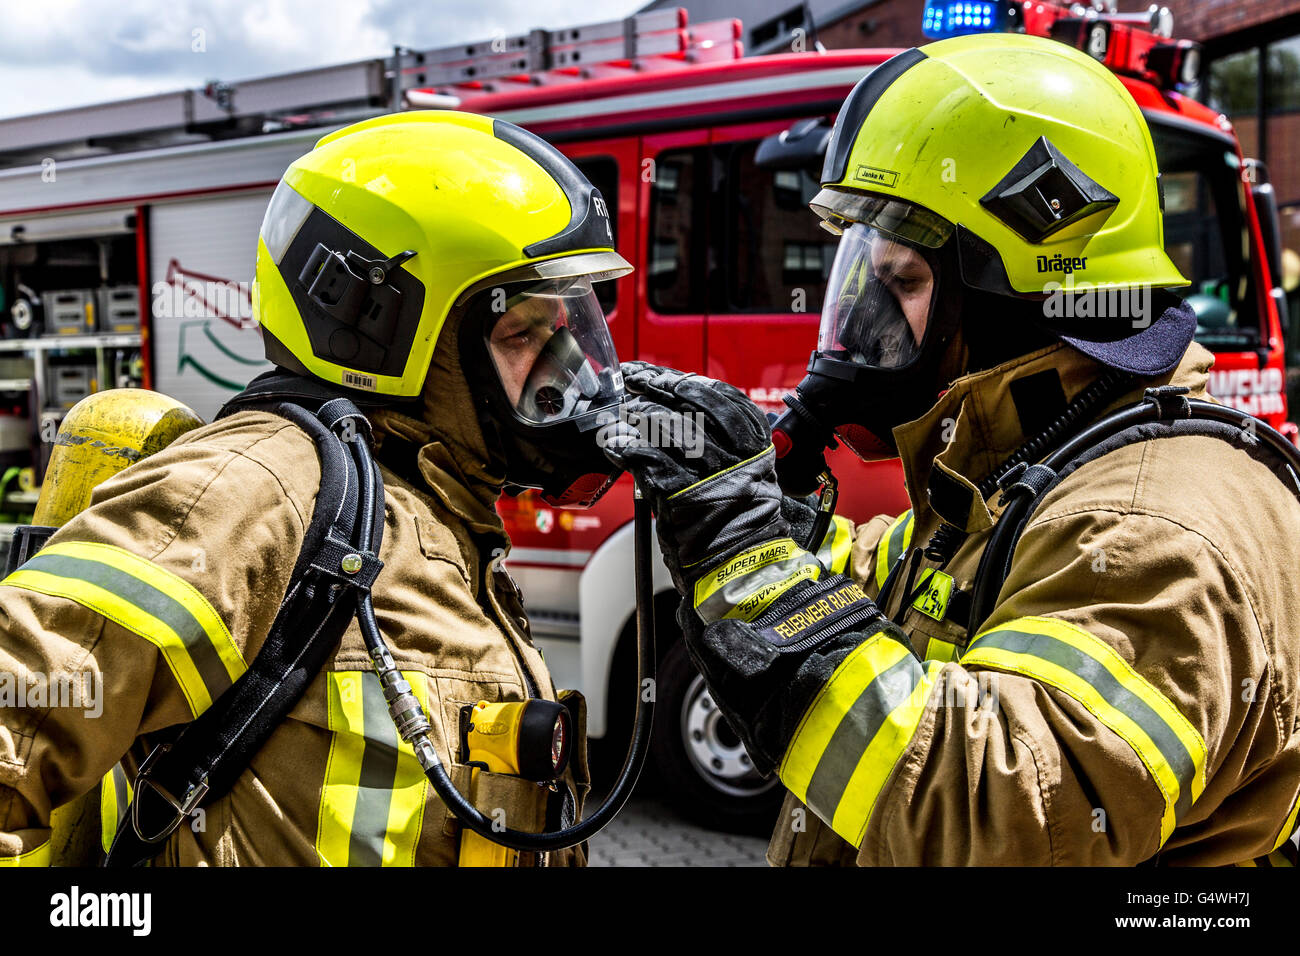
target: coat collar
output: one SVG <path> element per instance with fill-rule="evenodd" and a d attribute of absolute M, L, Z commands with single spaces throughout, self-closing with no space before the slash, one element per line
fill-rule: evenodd
<path fill-rule="evenodd" d="M 997 506 L 982 499 L 975 487 L 1033 435 L 1026 435 L 1020 416 L 1034 414 L 1034 388 L 1053 388 L 1053 377 L 1066 401 L 1071 401 L 1104 371 L 1102 366 L 1068 346 L 1059 343 L 994 367 L 957 379 L 930 410 L 919 419 L 897 427 L 893 433 L 900 455 L 907 490 L 917 519 L 933 509 L 971 533 L 991 527 Z M 1189 387 L 1191 397 L 1204 397 L 1213 355 L 1194 342 L 1173 372 L 1143 381 L 1102 411 L 1109 411 L 1137 401 L 1145 388 L 1171 384 Z"/>

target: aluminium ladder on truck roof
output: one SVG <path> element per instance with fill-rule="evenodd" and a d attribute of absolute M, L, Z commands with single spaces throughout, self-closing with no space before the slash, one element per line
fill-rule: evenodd
<path fill-rule="evenodd" d="M 452 95 L 465 91 L 479 93 L 502 88 L 509 84 L 540 85 L 593 78 L 615 72 L 668 69 L 706 60 L 735 59 L 743 56 L 742 32 L 739 20 L 721 20 L 690 27 L 685 9 L 677 8 L 638 14 L 625 19 L 554 31 L 536 30 L 524 34 L 418 53 L 407 52 L 400 65 L 404 77 L 412 81 L 403 83 L 403 91 L 430 90 Z"/>
<path fill-rule="evenodd" d="M 726 20 L 689 27 L 686 10 L 678 8 L 640 13 L 627 18 L 559 30 L 543 30 L 426 50 L 397 47 L 390 56 L 228 83 L 212 81 L 204 87 L 0 120 L 0 167 L 38 165 L 46 158 L 69 159 L 246 136 L 328 124 L 339 125 L 390 110 L 457 105 L 459 94 L 572 81 L 629 71 L 674 69 L 705 60 L 734 59 L 743 56 L 740 21 Z"/>

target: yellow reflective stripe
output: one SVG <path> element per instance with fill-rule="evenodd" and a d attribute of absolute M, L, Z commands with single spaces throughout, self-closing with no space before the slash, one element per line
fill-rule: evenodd
<path fill-rule="evenodd" d="M 316 845 L 319 860 L 323 866 L 346 866 L 348 862 L 352 820 L 359 790 L 360 769 L 365 746 L 364 735 L 348 729 L 362 727 L 361 680 L 364 672 L 328 673 L 328 728 L 333 731 L 322 790 Z"/>
<path fill-rule="evenodd" d="M 1300 810 L 1300 797 L 1298 797 L 1291 809 L 1285 822 L 1282 827 L 1278 837 L 1272 847 L 1272 850 L 1277 850 L 1285 844 L 1295 831 L 1297 823 L 1298 813 Z"/>
<path fill-rule="evenodd" d="M 956 660 L 958 655 L 956 645 L 936 638 L 929 638 L 927 645 L 924 659 L 945 662 L 950 662 Z"/>
<path fill-rule="evenodd" d="M 124 768 L 118 762 L 104 777 L 99 784 L 100 792 L 101 845 L 106 854 L 110 851 L 122 816 L 129 806 L 133 793 L 131 785 Z"/>
<path fill-rule="evenodd" d="M 879 794 L 913 737 L 942 665 L 938 662 L 919 663 L 906 646 L 881 634 L 858 646 L 841 662 L 801 719 L 777 773 L 786 787 L 854 846 L 860 846 Z"/>
<path fill-rule="evenodd" d="M 390 718 L 377 677 L 371 671 L 348 671 L 328 673 L 328 728 L 333 732 L 319 809 L 316 848 L 321 866 L 413 866 L 429 785 L 410 745 L 400 739 Z M 402 672 L 427 713 L 427 678 L 420 672 Z"/>
<path fill-rule="evenodd" d="M 48 840 L 35 848 L 15 857 L 0 856 L 0 868 L 9 867 L 47 867 L 51 865 L 51 845 Z"/>
<path fill-rule="evenodd" d="M 765 542 L 761 545 L 745 550 L 697 581 L 694 588 L 694 600 L 697 607 L 722 588 L 736 578 L 762 569 L 768 566 L 795 558 L 806 552 L 790 537 Z"/>
<path fill-rule="evenodd" d="M 120 547 L 97 543 L 65 542 L 48 546 L 0 583 L 71 600 L 135 633 L 157 646 L 176 678 L 194 716 L 198 716 L 247 669 L 240 652 L 222 618 L 200 592 L 179 576 Z"/>
<path fill-rule="evenodd" d="M 846 573 L 852 548 L 853 523 L 846 518 L 837 515 L 832 517 L 831 525 L 817 553 L 818 559 L 825 568 L 834 573 Z"/>
<path fill-rule="evenodd" d="M 394 780 L 383 850 L 384 866 L 414 866 L 428 796 L 429 782 L 410 744 L 400 740 L 400 754 Z M 429 715 L 428 679 L 425 674 L 417 672 L 403 672 L 425 713 Z M 390 719 L 385 708 L 385 719 Z"/>
<path fill-rule="evenodd" d="M 909 510 L 898 517 L 885 532 L 877 546 L 876 557 L 876 583 L 878 589 L 883 587 L 893 563 L 905 552 L 910 543 L 913 521 L 913 512 Z"/>
<path fill-rule="evenodd" d="M 1024 617 L 976 636 L 960 661 L 964 667 L 984 667 L 1018 673 L 1059 689 L 1083 705 L 1131 747 L 1152 776 L 1164 799 L 1165 809 L 1161 823 L 1161 845 L 1167 840 L 1177 822 L 1199 797 L 1205 786 L 1206 744 L 1193 726 L 1161 692 L 1132 668 L 1112 647 L 1076 626 L 1054 618 Z"/>

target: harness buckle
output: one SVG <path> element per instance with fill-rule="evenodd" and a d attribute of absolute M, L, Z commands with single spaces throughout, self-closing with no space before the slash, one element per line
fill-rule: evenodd
<path fill-rule="evenodd" d="M 132 826 L 137 836 L 146 843 L 157 844 L 169 837 L 196 809 L 208 792 L 209 786 L 207 775 L 203 775 L 199 783 L 190 786 L 183 799 L 179 800 L 165 788 L 151 779 L 151 773 L 156 762 L 162 755 L 171 750 L 171 743 L 162 743 L 151 751 L 139 768 L 135 780 L 136 794 L 131 806 Z M 154 792 L 176 812 L 174 816 L 161 832 L 148 836 L 142 831 L 141 816 L 142 798 L 147 790 Z"/>

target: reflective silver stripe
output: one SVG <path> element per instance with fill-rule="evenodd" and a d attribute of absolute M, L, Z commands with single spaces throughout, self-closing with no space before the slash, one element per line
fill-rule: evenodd
<path fill-rule="evenodd" d="M 352 819 L 349 858 L 349 866 L 381 866 L 392 793 L 398 763 L 398 733 L 389 715 L 379 680 L 372 674 L 366 673 L 361 681 L 363 718 L 365 745 L 362 755 L 355 808 Z"/>
<path fill-rule="evenodd" d="M 1094 688 L 1114 707 L 1138 724 L 1157 746 L 1174 771 L 1181 786 L 1175 812 L 1176 818 L 1182 818 L 1192 802 L 1192 783 L 1196 772 L 1194 758 L 1168 724 L 1144 701 L 1125 687 L 1096 659 L 1065 643 L 1047 635 L 1000 629 L 983 635 L 978 642 L 979 648 L 998 647 L 1014 653 L 1030 654 L 1055 664 L 1075 674 Z"/>
<path fill-rule="evenodd" d="M 38 553 L 22 566 L 21 572 L 39 572 L 70 580 L 84 582 L 108 591 L 167 625 L 178 635 L 211 700 L 215 700 L 233 684 L 232 678 L 213 643 L 212 637 L 192 612 L 176 599 L 138 577 L 98 560 L 53 553 Z M 104 609 L 84 600 L 79 602 L 102 614 Z M 16 573 L 14 581 L 22 577 Z"/>
<path fill-rule="evenodd" d="M 806 803 L 824 819 L 831 821 L 866 747 L 875 737 L 891 713 L 908 700 L 924 675 L 921 665 L 910 654 L 875 677 L 858 698 L 850 710 L 845 713 L 821 756 L 808 787 Z"/>
<path fill-rule="evenodd" d="M 909 510 L 902 520 L 889 536 L 889 543 L 887 553 L 890 565 L 901 558 L 906 548 L 906 541 L 914 520 L 913 512 Z"/>
<path fill-rule="evenodd" d="M 837 516 L 833 516 L 826 535 L 817 553 L 818 560 L 827 569 L 835 573 L 846 573 L 849 560 L 851 556 L 853 523 L 847 519 Z"/>

